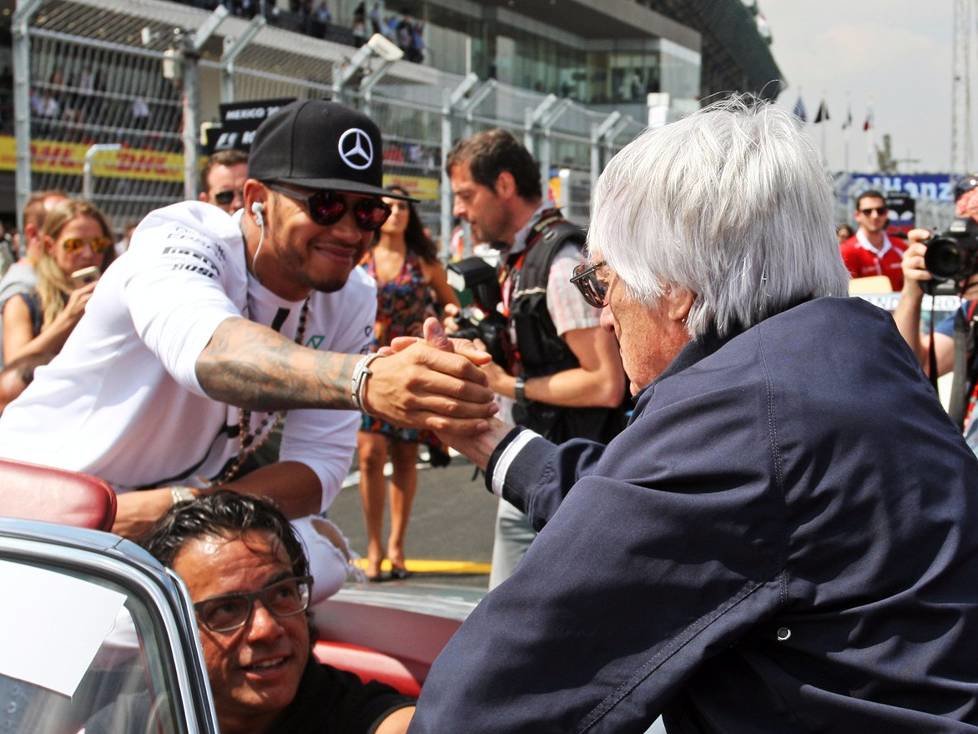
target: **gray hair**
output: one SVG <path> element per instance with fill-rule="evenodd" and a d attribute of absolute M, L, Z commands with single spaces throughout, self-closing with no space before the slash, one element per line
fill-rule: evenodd
<path fill-rule="evenodd" d="M 840 257 L 832 216 L 832 193 L 815 148 L 789 113 L 748 97 L 735 97 L 705 108 L 679 122 L 645 132 L 615 155 L 597 182 L 588 241 L 593 258 L 602 258 L 623 281 L 631 296 L 648 305 L 656 301 L 670 285 L 688 289 L 696 296 L 685 325 L 693 338 L 715 328 L 720 335 L 751 326 L 807 298 L 846 295 L 848 275 Z"/>

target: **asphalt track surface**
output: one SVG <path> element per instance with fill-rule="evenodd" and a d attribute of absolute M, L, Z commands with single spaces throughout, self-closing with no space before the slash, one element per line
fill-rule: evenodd
<path fill-rule="evenodd" d="M 497 500 L 486 490 L 482 475 L 472 482 L 474 466 L 462 457 L 455 456 L 448 467 L 432 469 L 427 463 L 419 464 L 417 492 L 406 536 L 406 565 L 412 576 L 404 581 L 386 581 L 385 584 L 450 584 L 486 589 L 491 557 L 494 520 Z M 354 471 L 347 479 L 341 492 L 329 510 L 329 516 L 342 530 L 349 540 L 354 551 L 362 556 L 366 554 L 366 537 L 358 487 L 358 474 Z M 385 513 L 384 541 L 389 528 L 389 507 Z"/>

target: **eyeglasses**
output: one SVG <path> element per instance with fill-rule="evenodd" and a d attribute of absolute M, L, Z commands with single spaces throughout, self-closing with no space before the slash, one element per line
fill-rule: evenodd
<path fill-rule="evenodd" d="M 589 267 L 586 262 L 575 266 L 570 282 L 576 286 L 587 303 L 596 308 L 604 308 L 607 304 L 607 285 L 597 277 L 597 271 L 606 264 L 604 260 Z"/>
<path fill-rule="evenodd" d="M 357 227 L 364 231 L 377 231 L 384 224 L 391 214 L 391 207 L 379 199 L 369 198 L 356 200 L 351 206 L 343 194 L 332 190 L 302 191 L 281 185 L 266 183 L 267 188 L 304 203 L 312 220 L 321 226 L 330 226 L 341 220 L 348 210 L 352 208 Z"/>
<path fill-rule="evenodd" d="M 93 253 L 98 254 L 103 252 L 113 245 L 111 238 L 104 237 L 82 238 L 78 237 L 65 239 L 61 243 L 64 252 L 68 254 L 74 253 L 84 248 L 86 245 L 90 247 Z"/>
<path fill-rule="evenodd" d="M 234 593 L 210 598 L 193 604 L 199 620 L 208 630 L 215 632 L 228 632 L 244 626 L 249 623 L 253 615 L 255 599 L 259 599 L 267 611 L 277 618 L 298 615 L 308 608 L 312 576 L 287 578 L 269 585 L 257 591 L 248 593 Z"/>
<path fill-rule="evenodd" d="M 882 215 L 888 215 L 888 208 L 884 206 L 885 207 L 871 207 L 858 210 L 865 216 L 876 215 L 884 216 Z"/>
<path fill-rule="evenodd" d="M 220 206 L 229 206 L 237 196 L 243 200 L 243 191 L 239 189 L 240 190 L 229 190 L 221 191 L 215 194 L 214 195 L 214 199 Z"/>

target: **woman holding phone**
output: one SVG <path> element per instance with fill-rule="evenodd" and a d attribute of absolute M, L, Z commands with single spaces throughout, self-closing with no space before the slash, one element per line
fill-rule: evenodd
<path fill-rule="evenodd" d="M 45 354 L 52 356 L 60 350 L 83 314 L 99 275 L 114 257 L 112 233 L 105 215 L 89 201 L 75 199 L 62 202 L 47 213 L 42 230 L 43 250 L 35 264 L 37 283 L 33 291 L 15 294 L 0 304 L 3 328 L 2 349 L 2 364 L 22 357 Z"/>

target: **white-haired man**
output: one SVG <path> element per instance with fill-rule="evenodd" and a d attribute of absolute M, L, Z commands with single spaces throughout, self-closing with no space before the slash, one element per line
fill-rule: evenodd
<path fill-rule="evenodd" d="M 512 577 L 486 597 L 445 648 L 426 682 L 411 732 L 639 732 L 662 713 L 669 732 L 961 731 L 978 722 L 978 533 L 978 464 L 944 414 L 888 314 L 862 301 L 843 299 L 847 279 L 832 231 L 831 193 L 815 150 L 784 111 L 732 100 L 640 137 L 612 159 L 596 186 L 590 234 L 590 265 L 574 278 L 589 301 L 602 307 L 602 324 L 615 333 L 637 403 L 631 424 L 608 445 L 578 440 L 557 446 L 527 431 L 497 423 L 486 433 L 449 438 L 485 469 L 489 487 L 527 512 L 541 532 Z"/>

